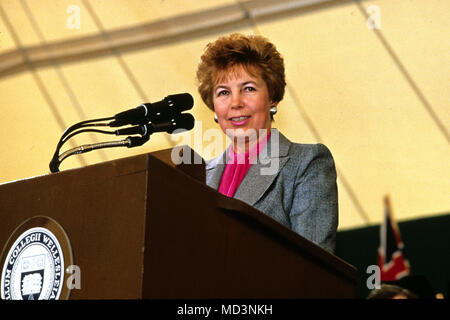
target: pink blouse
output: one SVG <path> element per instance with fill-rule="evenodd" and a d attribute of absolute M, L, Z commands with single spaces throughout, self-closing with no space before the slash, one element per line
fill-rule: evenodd
<path fill-rule="evenodd" d="M 229 150 L 229 159 L 224 170 L 219 187 L 219 192 L 229 197 L 233 197 L 237 189 L 251 166 L 255 161 L 258 154 L 265 146 L 270 136 L 270 130 L 269 133 L 254 146 L 245 153 L 235 153 L 231 147 Z"/>

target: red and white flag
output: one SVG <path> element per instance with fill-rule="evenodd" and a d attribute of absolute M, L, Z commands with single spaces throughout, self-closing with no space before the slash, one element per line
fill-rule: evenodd
<path fill-rule="evenodd" d="M 409 262 L 406 258 L 403 251 L 404 245 L 401 238 L 398 226 L 393 217 L 389 197 L 385 195 L 384 202 L 385 208 L 384 217 L 384 221 L 380 229 L 380 246 L 378 250 L 378 265 L 380 268 L 381 273 L 380 277 L 380 281 L 391 281 L 399 279 L 410 274 L 410 267 Z"/>

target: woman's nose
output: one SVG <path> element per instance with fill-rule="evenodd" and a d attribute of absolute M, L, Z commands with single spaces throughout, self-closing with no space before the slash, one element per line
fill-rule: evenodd
<path fill-rule="evenodd" d="M 242 97 L 240 93 L 238 92 L 232 94 L 231 107 L 234 108 L 239 108 L 243 107 Z"/>

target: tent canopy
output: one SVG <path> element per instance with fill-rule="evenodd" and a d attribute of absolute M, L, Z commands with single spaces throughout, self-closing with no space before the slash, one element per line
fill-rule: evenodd
<path fill-rule="evenodd" d="M 443 0 L 358 1 L 252 0 L 242 1 L 226 0 L 166 1 L 122 0 L 109 1 L 99 0 L 2 0 L 0 4 L 0 93 L 2 124 L 0 183 L 49 173 L 48 164 L 63 131 L 78 121 L 110 116 L 145 102 L 155 102 L 170 94 L 188 92 L 194 97 L 195 104 L 191 111 L 197 121 L 194 130 L 180 135 L 154 134 L 143 147 L 107 149 L 69 158 L 60 166 L 62 170 L 171 147 L 185 142 L 207 159 L 224 151 L 212 148 L 209 132 L 214 128 L 213 113 L 205 106 L 197 92 L 195 75 L 200 56 L 207 43 L 232 32 L 263 35 L 275 44 L 285 59 L 287 85 L 286 96 L 280 104 L 273 124 L 292 141 L 306 143 L 325 143 L 334 156 L 338 173 L 340 229 L 357 227 L 381 222 L 383 214 L 383 197 L 389 194 L 396 219 L 403 220 L 450 212 L 450 93 L 448 89 L 450 81 L 450 2 Z M 66 148 L 88 143 L 115 140 L 107 135 L 85 134 L 70 140 Z M 228 142 L 222 133 L 220 140 L 224 149 Z"/>

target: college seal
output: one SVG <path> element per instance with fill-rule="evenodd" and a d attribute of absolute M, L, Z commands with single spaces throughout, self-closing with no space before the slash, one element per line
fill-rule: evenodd
<path fill-rule="evenodd" d="M 1 299 L 8 300 L 55 300 L 59 299 L 64 286 L 64 272 L 65 268 L 64 253 L 57 236 L 52 231 L 45 227 L 38 226 L 29 228 L 25 230 L 15 230 L 21 232 L 19 236 L 13 235 L 15 239 L 10 239 L 9 250 L 5 246 L 2 259 L 3 263 L 1 278 Z"/>

